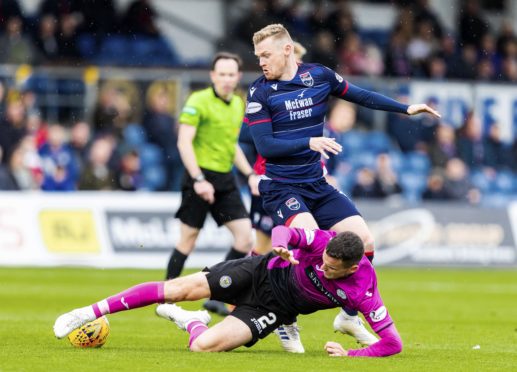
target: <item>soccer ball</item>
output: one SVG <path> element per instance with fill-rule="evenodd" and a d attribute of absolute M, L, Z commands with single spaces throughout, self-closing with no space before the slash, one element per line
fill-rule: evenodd
<path fill-rule="evenodd" d="M 71 332 L 68 336 L 70 342 L 74 347 L 87 348 L 98 347 L 102 347 L 106 342 L 110 332 L 110 328 L 108 320 L 105 316 L 101 317 L 80 327 Z"/>

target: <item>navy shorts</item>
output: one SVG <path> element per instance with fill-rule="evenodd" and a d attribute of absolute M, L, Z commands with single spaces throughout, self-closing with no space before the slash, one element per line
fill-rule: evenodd
<path fill-rule="evenodd" d="M 323 179 L 310 183 L 284 183 L 272 180 L 262 179 L 259 184 L 259 191 L 262 198 L 265 211 L 272 217 L 275 225 L 285 225 L 287 220 L 292 216 L 300 213 L 307 212 L 311 213 L 318 224 L 319 228 L 328 230 L 337 223 L 346 218 L 360 214 L 352 201 L 344 194 L 340 192 L 330 185 Z"/>
<path fill-rule="evenodd" d="M 274 227 L 274 223 L 272 218 L 267 213 L 264 209 L 263 202 L 261 197 L 252 195 L 251 200 L 250 216 L 252 223 L 253 228 L 264 233 L 270 237 L 272 229 Z"/>

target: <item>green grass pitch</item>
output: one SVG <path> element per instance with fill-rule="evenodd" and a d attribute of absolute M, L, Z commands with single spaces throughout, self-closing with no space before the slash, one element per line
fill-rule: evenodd
<path fill-rule="evenodd" d="M 77 307 L 89 304 L 140 282 L 160 280 L 164 272 L 153 270 L 110 270 L 75 268 L 28 269 L 0 268 L 0 371 L 86 371 L 91 370 L 112 371 L 331 371 L 335 370 L 420 371 L 502 371 L 517 370 L 517 271 L 443 270 L 417 269 L 378 269 L 380 291 L 385 303 L 396 323 L 404 342 L 403 353 L 394 357 L 378 359 L 355 358 L 329 358 L 323 351 L 323 344 L 329 340 L 342 342 L 348 349 L 357 347 L 350 337 L 333 333 L 332 322 L 337 310 L 326 311 L 298 318 L 306 353 L 300 356 L 283 352 L 274 334 L 249 349 L 243 347 L 232 352 L 212 354 L 198 354 L 187 351 L 187 334 L 179 330 L 173 324 L 154 316 L 154 306 L 109 316 L 111 327 L 111 334 L 106 345 L 99 349 L 75 349 L 66 340 L 55 340 L 51 326 L 58 315 Z M 189 309 L 200 308 L 200 302 L 183 305 Z"/>

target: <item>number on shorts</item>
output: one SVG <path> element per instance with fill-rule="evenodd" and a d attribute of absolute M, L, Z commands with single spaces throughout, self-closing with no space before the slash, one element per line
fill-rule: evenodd
<path fill-rule="evenodd" d="M 269 325 L 271 325 L 275 323 L 277 319 L 276 315 L 272 312 L 269 312 L 268 315 L 265 315 L 258 318 L 257 321 L 259 322 L 263 329 L 267 327 Z"/>

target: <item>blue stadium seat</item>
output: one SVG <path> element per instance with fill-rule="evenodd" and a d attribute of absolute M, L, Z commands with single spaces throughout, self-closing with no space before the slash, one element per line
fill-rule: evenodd
<path fill-rule="evenodd" d="M 96 41 L 94 36 L 90 34 L 81 34 L 77 39 L 77 46 L 80 53 L 83 58 L 90 59 L 94 57 L 97 53 L 97 48 Z"/>
<path fill-rule="evenodd" d="M 376 167 L 376 154 L 372 152 L 363 150 L 362 151 L 358 151 L 351 155 L 348 159 L 349 164 L 352 166 L 353 170 L 357 170 L 363 168 L 368 168 L 374 170 Z"/>
<path fill-rule="evenodd" d="M 161 166 L 151 166 L 144 168 L 143 175 L 144 180 L 143 184 L 145 189 L 153 191 L 157 190 L 161 188 L 165 185 L 166 180 L 166 176 L 165 169 Z"/>
<path fill-rule="evenodd" d="M 426 175 L 421 173 L 416 172 L 412 172 L 404 171 L 399 176 L 399 181 L 402 188 L 404 197 L 410 202 L 416 203 L 421 200 L 422 194 L 426 187 L 427 183 L 427 179 Z"/>
<path fill-rule="evenodd" d="M 122 36 L 109 36 L 104 39 L 101 45 L 99 53 L 97 57 L 97 63 L 104 65 L 112 64 L 117 65 L 128 65 L 130 61 L 129 60 L 130 53 L 129 42 L 127 38 Z"/>
<path fill-rule="evenodd" d="M 485 173 L 481 170 L 475 170 L 477 171 L 472 171 L 470 176 L 470 180 L 475 187 L 479 189 L 482 193 L 487 193 L 491 192 L 495 190 L 495 183 L 487 177 Z"/>
<path fill-rule="evenodd" d="M 388 154 L 390 158 L 393 170 L 397 173 L 400 173 L 403 169 L 404 162 L 403 159 L 403 155 L 401 152 L 397 151 L 390 151 Z"/>
<path fill-rule="evenodd" d="M 404 170 L 411 171 L 428 174 L 431 165 L 430 161 L 427 155 L 416 152 L 410 152 L 405 155 Z"/>
<path fill-rule="evenodd" d="M 357 131 L 352 130 L 345 133 L 340 137 L 339 141 L 343 148 L 343 155 L 346 157 L 353 155 L 365 148 L 366 142 L 364 133 Z"/>
<path fill-rule="evenodd" d="M 134 146 L 139 146 L 144 144 L 147 140 L 147 136 L 144 128 L 138 124 L 128 124 L 124 129 L 123 133 L 124 141 L 128 144 Z"/>
<path fill-rule="evenodd" d="M 140 146 L 139 151 L 140 159 L 142 168 L 145 169 L 145 168 L 159 165 L 163 163 L 163 154 L 161 148 L 153 144 L 147 143 Z"/>
<path fill-rule="evenodd" d="M 511 172 L 507 171 L 501 171 L 497 173 L 495 180 L 495 191 L 500 192 L 506 194 L 511 194 L 517 191 L 515 181 L 515 176 Z"/>
<path fill-rule="evenodd" d="M 494 192 L 492 193 L 488 193 L 483 195 L 481 201 L 481 205 L 488 207 L 495 208 L 507 207 L 507 206 L 510 201 L 515 199 L 515 196 L 512 196 L 505 193 L 498 192 Z"/>
<path fill-rule="evenodd" d="M 392 148 L 391 140 L 385 132 L 377 131 L 371 131 L 366 134 L 366 138 L 365 143 L 368 149 L 377 153 L 389 152 Z"/>

